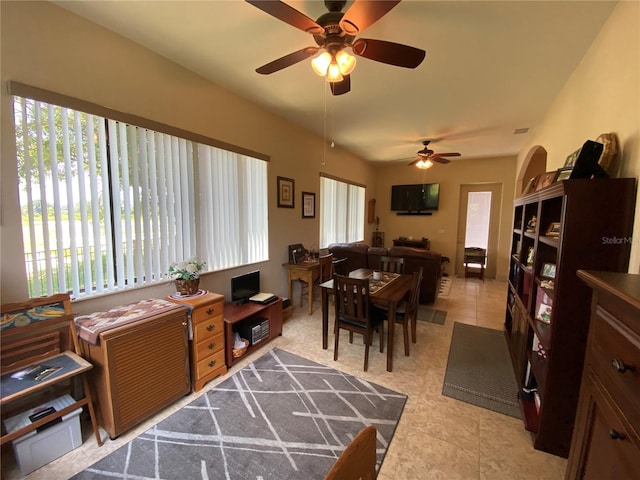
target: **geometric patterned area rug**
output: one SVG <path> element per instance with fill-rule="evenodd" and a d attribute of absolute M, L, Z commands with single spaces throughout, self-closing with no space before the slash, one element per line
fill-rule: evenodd
<path fill-rule="evenodd" d="M 505 337 L 502 331 L 455 322 L 452 337 L 442 393 L 447 396 L 517 418 L 521 418 L 518 397 L 518 386 L 512 366 Z"/>
<path fill-rule="evenodd" d="M 377 428 L 377 469 L 379 469 L 405 405 L 408 396 L 275 348 L 128 443 L 74 477 L 78 479 L 144 478 L 177 479 L 323 479 L 338 457 L 359 431 L 371 424 Z"/>
<path fill-rule="evenodd" d="M 418 320 L 444 325 L 446 319 L 447 311 L 437 310 L 430 307 L 422 305 L 418 307 L 417 321 Z"/>

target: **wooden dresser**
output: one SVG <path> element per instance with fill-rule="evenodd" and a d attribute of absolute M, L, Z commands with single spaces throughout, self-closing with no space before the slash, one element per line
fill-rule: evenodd
<path fill-rule="evenodd" d="M 579 270 L 577 276 L 593 289 L 591 319 L 577 415 L 571 446 L 566 479 L 623 479 L 627 480 L 640 479 L 640 275 Z"/>
<path fill-rule="evenodd" d="M 146 304 L 149 309 L 144 314 L 141 302 L 90 315 L 76 317 L 82 355 L 95 366 L 90 381 L 97 394 L 100 422 L 111 438 L 115 438 L 190 392 L 189 359 L 187 330 L 187 309 L 165 301 L 152 299 Z M 91 333 L 97 337 L 94 344 L 92 337 L 88 339 L 81 326 L 85 324 L 98 325 Z M 149 306 L 165 303 L 154 311 Z"/>
<path fill-rule="evenodd" d="M 201 295 L 177 298 L 169 296 L 167 300 L 189 307 L 191 368 L 191 377 L 194 392 L 202 389 L 205 383 L 218 376 L 226 373 L 224 327 L 223 317 L 224 305 L 224 296 L 216 293 L 206 292 Z"/>

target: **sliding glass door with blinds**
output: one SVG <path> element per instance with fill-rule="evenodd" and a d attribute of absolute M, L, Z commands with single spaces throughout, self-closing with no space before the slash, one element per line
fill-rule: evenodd
<path fill-rule="evenodd" d="M 218 270 L 266 260 L 268 256 L 267 191 L 267 163 L 261 160 L 152 130 L 30 99 L 14 97 L 20 204 L 22 209 L 25 261 L 31 297 L 50 295 L 57 292 L 70 292 L 76 297 L 93 295 L 166 280 L 170 263 L 198 257 L 207 263 L 207 270 Z"/>

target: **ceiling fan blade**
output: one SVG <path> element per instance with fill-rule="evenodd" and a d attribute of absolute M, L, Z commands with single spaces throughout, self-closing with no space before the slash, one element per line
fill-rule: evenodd
<path fill-rule="evenodd" d="M 350 75 L 345 75 L 342 81 L 338 82 L 330 82 L 330 87 L 333 95 L 335 96 L 344 94 L 349 92 L 351 84 L 350 81 Z"/>
<path fill-rule="evenodd" d="M 246 0 L 247 2 L 268 14 L 294 27 L 311 34 L 320 34 L 324 33 L 324 28 L 308 17 L 299 11 L 281 1 L 275 0 Z"/>
<path fill-rule="evenodd" d="M 341 19 L 339 27 L 349 35 L 355 35 L 368 27 L 380 19 L 399 3 L 400 0 L 387 1 L 375 0 L 377 1 L 363 0 L 355 0 L 354 2 Z"/>
<path fill-rule="evenodd" d="M 442 157 L 454 156 L 457 157 L 461 156 L 461 154 L 456 152 L 454 153 L 438 153 L 434 154 L 434 155 Z"/>
<path fill-rule="evenodd" d="M 450 160 L 445 158 L 440 157 L 436 155 L 434 155 L 429 158 L 432 162 L 436 162 L 438 163 L 445 164 L 450 163 Z"/>
<path fill-rule="evenodd" d="M 313 55 L 320 49 L 316 47 L 308 47 L 289 54 L 264 65 L 256 69 L 256 72 L 265 75 L 273 73 L 304 60 Z"/>
<path fill-rule="evenodd" d="M 352 46 L 353 54 L 373 60 L 392 65 L 408 68 L 415 68 L 422 63 L 426 54 L 426 51 L 409 46 L 392 42 L 370 39 L 357 39 Z"/>

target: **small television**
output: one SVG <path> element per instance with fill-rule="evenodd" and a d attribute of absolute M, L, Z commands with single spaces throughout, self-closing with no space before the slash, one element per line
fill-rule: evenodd
<path fill-rule="evenodd" d="M 256 270 L 245 274 L 236 276 L 231 278 L 231 293 L 232 301 L 245 303 L 249 301 L 249 298 L 259 293 L 260 291 L 260 271 Z"/>
<path fill-rule="evenodd" d="M 439 206 L 439 183 L 432 183 L 430 184 L 396 185 L 392 185 L 391 202 L 391 211 L 402 212 L 430 212 L 437 211 Z"/>

